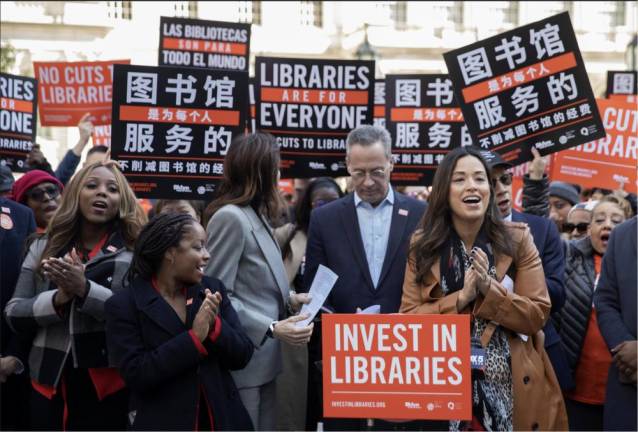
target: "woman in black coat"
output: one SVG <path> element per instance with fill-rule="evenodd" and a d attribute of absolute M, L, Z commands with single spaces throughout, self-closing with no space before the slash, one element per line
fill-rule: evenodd
<path fill-rule="evenodd" d="M 144 228 L 138 239 L 128 277 L 130 286 L 111 298 L 106 304 L 107 320 L 107 341 L 109 350 L 131 392 L 129 422 L 131 429 L 162 430 L 243 430 L 253 429 L 250 418 L 241 401 L 229 371 L 244 368 L 252 356 L 253 346 L 245 334 L 220 281 L 203 276 L 203 270 L 209 258 L 205 245 L 205 232 L 199 224 L 188 214 L 163 214 L 158 216 Z"/>

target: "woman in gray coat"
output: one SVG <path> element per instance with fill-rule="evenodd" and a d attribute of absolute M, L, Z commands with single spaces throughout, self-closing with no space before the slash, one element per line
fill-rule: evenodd
<path fill-rule="evenodd" d="M 207 228 L 207 248 L 211 257 L 205 271 L 206 275 L 220 279 L 227 288 L 228 295 L 246 333 L 256 349 L 250 362 L 246 368 L 232 373 L 241 398 L 257 430 L 274 430 L 276 425 L 275 379 L 281 370 L 281 349 L 279 340 L 298 345 L 308 343 L 314 326 L 298 327 L 294 324 L 306 317 L 296 315 L 286 319 L 287 312 L 297 312 L 301 304 L 309 302 L 307 294 L 291 294 L 280 250 L 268 221 L 278 216 L 279 198 L 277 188 L 279 157 L 278 145 L 271 135 L 258 133 L 237 138 L 232 144 L 226 156 L 224 166 L 224 178 L 218 192 L 218 198 L 207 208 L 211 216 Z"/>

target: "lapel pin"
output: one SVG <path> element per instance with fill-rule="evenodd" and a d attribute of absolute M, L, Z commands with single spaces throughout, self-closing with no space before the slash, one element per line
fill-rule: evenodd
<path fill-rule="evenodd" d="M 113 245 L 108 245 L 106 249 L 111 252 L 115 252 L 117 251 L 117 247 Z"/>
<path fill-rule="evenodd" d="M 1 208 L 2 212 L 9 214 L 11 213 L 11 209 L 7 207 L 3 207 Z"/>
<path fill-rule="evenodd" d="M 7 230 L 11 230 L 12 229 L 14 225 L 12 220 L 11 217 L 6 214 L 0 214 L 0 225 L 3 229 Z"/>
<path fill-rule="evenodd" d="M 399 215 L 404 216 L 408 216 L 408 210 L 406 209 L 399 209 L 398 212 Z"/>
<path fill-rule="evenodd" d="M 189 298 L 188 300 L 187 298 L 186 305 L 186 306 L 190 306 L 193 302 L 193 298 Z"/>

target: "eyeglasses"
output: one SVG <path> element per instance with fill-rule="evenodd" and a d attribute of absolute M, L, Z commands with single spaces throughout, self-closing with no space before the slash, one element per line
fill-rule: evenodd
<path fill-rule="evenodd" d="M 27 198 L 37 201 L 43 201 L 46 193 L 49 199 L 53 199 L 57 198 L 60 194 L 60 189 L 56 186 L 47 186 L 49 187 L 38 189 L 33 189 L 26 194 Z"/>
<path fill-rule="evenodd" d="M 385 179 L 386 175 L 386 168 L 379 168 L 368 172 L 361 170 L 355 170 L 351 172 L 351 176 L 353 180 L 357 181 L 361 181 L 365 179 L 368 174 L 373 180 L 381 180 Z"/>
<path fill-rule="evenodd" d="M 563 226 L 563 232 L 566 233 L 570 233 L 574 231 L 575 228 L 581 234 L 587 231 L 589 224 L 584 222 L 582 222 L 577 224 L 569 223 L 565 223 L 561 226 Z"/>
<path fill-rule="evenodd" d="M 495 189 L 497 181 L 504 185 L 504 186 L 508 186 L 512 184 L 512 178 L 513 178 L 511 173 L 505 173 L 500 176 L 495 178 L 492 178 L 491 181 L 492 185 Z"/>

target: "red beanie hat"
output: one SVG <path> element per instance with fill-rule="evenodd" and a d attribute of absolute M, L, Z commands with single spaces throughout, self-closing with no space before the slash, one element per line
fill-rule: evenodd
<path fill-rule="evenodd" d="M 27 199 L 26 193 L 33 187 L 43 183 L 52 183 L 57 185 L 62 192 L 64 185 L 56 178 L 47 172 L 40 170 L 31 170 L 15 181 L 12 190 L 13 199 L 17 202 L 25 204 Z"/>

